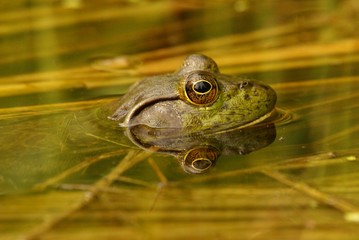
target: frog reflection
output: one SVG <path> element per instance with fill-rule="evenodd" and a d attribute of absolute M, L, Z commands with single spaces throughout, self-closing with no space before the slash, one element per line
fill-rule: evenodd
<path fill-rule="evenodd" d="M 276 131 L 274 123 L 264 123 L 244 128 L 238 128 L 214 134 L 196 134 L 177 136 L 166 136 L 162 133 L 168 131 L 165 129 L 152 129 L 146 126 L 136 126 L 126 133 L 131 134 L 130 139 L 137 145 L 142 148 L 157 149 L 157 152 L 169 154 L 175 156 L 185 172 L 195 174 L 204 173 L 214 166 L 220 155 L 242 155 L 247 154 L 265 147 L 272 143 L 276 137 Z"/>

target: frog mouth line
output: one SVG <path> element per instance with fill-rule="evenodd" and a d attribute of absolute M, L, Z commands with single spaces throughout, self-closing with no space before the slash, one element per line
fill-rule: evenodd
<path fill-rule="evenodd" d="M 265 123 L 265 120 L 268 119 L 276 114 L 277 110 L 276 108 L 273 108 L 271 111 L 256 119 L 252 121 L 237 128 L 235 129 L 240 129 L 245 128 L 256 125 L 259 123 Z"/>
<path fill-rule="evenodd" d="M 157 98 L 148 99 L 137 104 L 133 108 L 126 116 L 123 122 L 119 124 L 120 127 L 124 127 L 129 128 L 133 127 L 135 125 L 131 125 L 131 120 L 135 118 L 141 111 L 151 105 L 153 105 L 160 102 L 167 101 L 171 101 L 180 100 L 180 96 L 176 95 L 171 95 L 167 96 L 162 96 L 161 98 L 155 97 Z M 271 111 L 254 120 L 243 125 L 239 126 L 233 129 L 240 129 L 249 127 L 265 121 L 265 120 L 270 118 L 270 117 L 274 116 L 278 109 L 274 108 Z M 225 130 L 216 131 L 216 133 L 220 133 L 226 131 L 228 131 L 228 129 L 223 129 Z"/>
<path fill-rule="evenodd" d="M 256 126 L 260 126 L 258 125 L 272 123 L 272 121 L 265 121 L 269 119 L 269 120 L 277 114 L 277 109 L 275 108 L 274 107 L 271 111 L 254 120 L 242 125 L 236 127 L 220 129 L 221 130 L 216 129 L 215 131 L 206 131 L 205 134 L 209 136 L 212 135 L 225 133 L 229 131 L 234 131 L 251 127 Z"/>

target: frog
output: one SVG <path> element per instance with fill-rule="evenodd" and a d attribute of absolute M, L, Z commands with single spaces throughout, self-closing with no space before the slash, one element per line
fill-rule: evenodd
<path fill-rule="evenodd" d="M 136 128 L 141 128 L 141 134 L 143 128 L 148 129 L 147 133 L 155 137 L 166 136 L 172 136 L 210 133 L 214 134 L 226 131 L 233 128 L 244 128 L 264 121 L 274 114 L 277 99 L 276 92 L 269 85 L 262 82 L 233 75 L 222 74 L 216 62 L 211 58 L 203 54 L 192 54 L 186 57 L 178 70 L 172 73 L 148 77 L 135 83 L 122 98 L 116 101 L 109 112 L 108 119 L 117 123 L 119 127 L 126 128 L 128 137 L 135 142 L 142 141 L 139 146 L 143 145 L 143 136 L 135 136 Z"/>

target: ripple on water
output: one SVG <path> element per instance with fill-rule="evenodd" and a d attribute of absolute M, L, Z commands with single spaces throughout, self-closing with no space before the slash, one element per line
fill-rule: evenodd
<path fill-rule="evenodd" d="M 270 122 L 275 123 L 276 126 L 281 126 L 289 124 L 298 120 L 299 120 L 299 116 L 293 113 L 288 110 L 280 108 L 277 107 L 270 118 L 265 122 Z"/>

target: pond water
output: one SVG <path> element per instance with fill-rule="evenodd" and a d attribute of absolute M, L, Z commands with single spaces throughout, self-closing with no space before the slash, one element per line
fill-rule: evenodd
<path fill-rule="evenodd" d="M 359 54 L 358 23 L 359 4 L 354 1 L 259 1 L 242 0 L 205 3 L 201 1 L 102 1 L 60 0 L 50 4 L 45 1 L 20 1 L 1 2 L 0 31 L 1 36 L 0 53 L 0 144 L 0 239 L 11 239 L 198 239 L 357 239 L 359 218 L 359 124 Z M 281 115 L 271 119 L 275 127 L 267 129 L 245 129 L 215 138 L 222 150 L 215 164 L 204 174 L 190 174 L 183 170 L 181 159 L 191 154 L 167 154 L 157 146 L 144 150 L 131 142 L 117 125 L 103 120 L 97 111 L 127 92 L 130 85 L 143 78 L 176 71 L 185 57 L 194 53 L 203 53 L 216 61 L 222 73 L 239 77 L 247 81 L 255 79 L 270 85 L 277 92 L 277 107 Z M 215 141 L 201 135 L 195 139 L 195 144 Z M 218 156 L 216 151 L 210 154 L 197 153 L 201 157 Z M 192 145 L 186 137 L 180 144 Z"/>

